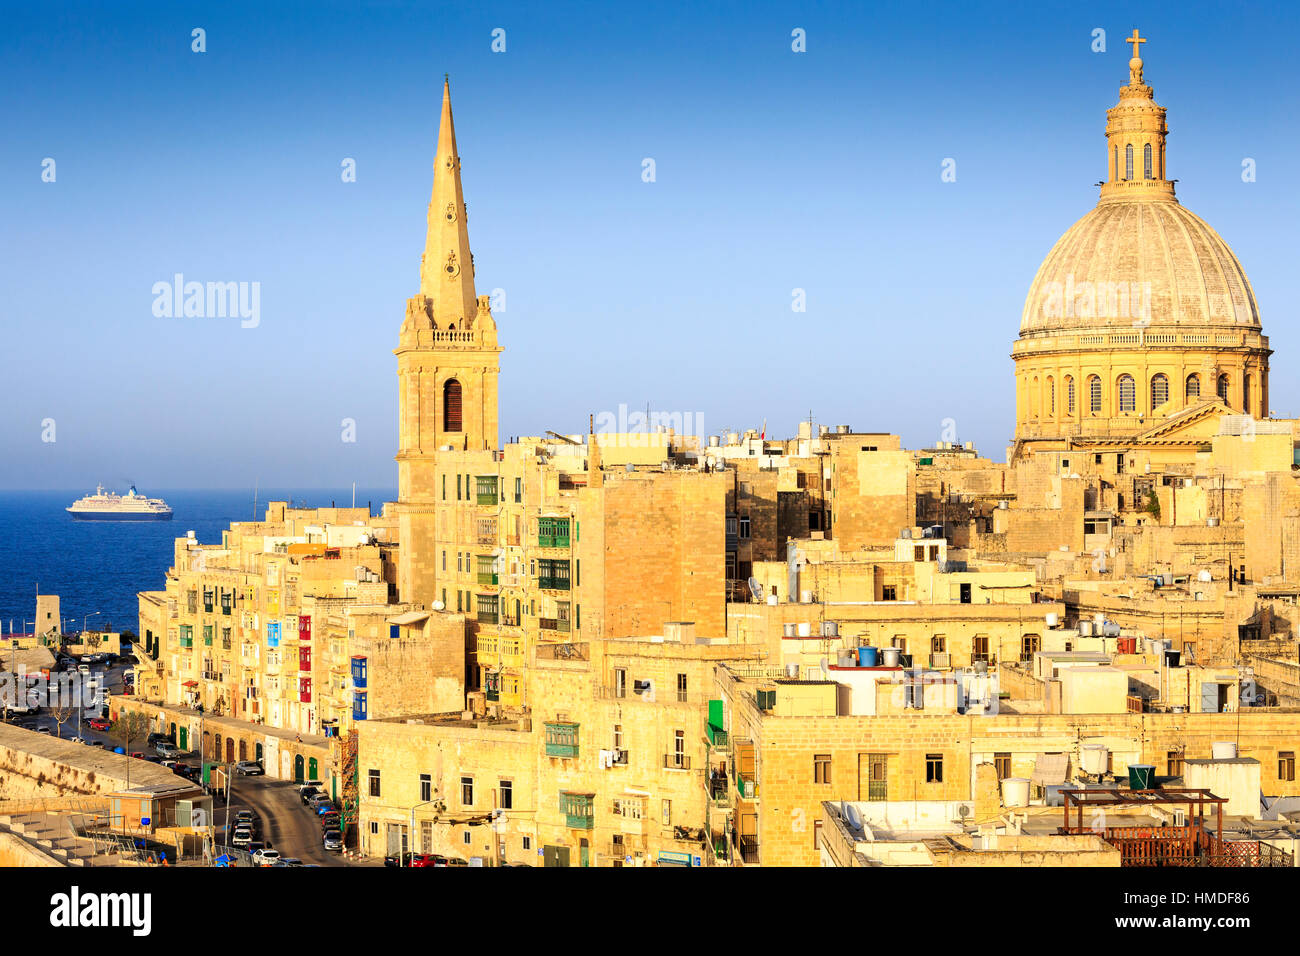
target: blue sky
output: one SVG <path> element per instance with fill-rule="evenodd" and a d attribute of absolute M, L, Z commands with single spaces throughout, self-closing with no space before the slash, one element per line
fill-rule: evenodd
<path fill-rule="evenodd" d="M 1012 344 L 1033 272 L 1058 236 L 1093 206 L 1105 163 L 1103 121 L 1127 76 L 1127 33 L 1142 28 L 1147 79 L 1170 112 L 1169 170 L 1183 203 L 1210 222 L 1238 253 L 1254 285 L 1274 351 L 1271 388 L 1275 416 L 1300 415 L 1291 304 L 1300 292 L 1294 257 L 1297 146 L 1294 8 L 1216 4 L 653 5 L 645 4 L 177 3 L 5 5 L 1 36 L 0 249 L 5 380 L 0 488 L 83 487 L 134 480 L 141 488 L 395 485 L 397 335 L 406 298 L 417 291 L 443 72 L 450 73 L 479 293 L 502 289 L 501 436 L 585 430 L 588 416 L 625 405 L 702 414 L 707 431 L 760 426 L 787 435 L 802 418 L 900 433 L 910 448 L 934 443 L 946 417 L 987 455 L 1001 459 L 1013 428 Z M 192 281 L 260 282 L 260 320 L 155 318 L 151 287 L 179 272 Z M 191 52 L 192 28 L 206 30 L 207 53 Z M 1240 181 L 1244 157 L 1257 161 L 1257 182 Z M 806 30 L 807 53 L 791 52 L 793 28 Z M 1107 30 L 1107 53 L 1090 50 L 1095 27 Z M 791 311 L 792 289 L 806 289 L 807 312 Z M 941 162 L 956 159 L 957 182 L 941 182 Z M 343 159 L 356 159 L 357 182 L 341 182 Z M 492 53 L 492 29 L 506 30 L 506 53 Z M 356 421 L 356 442 L 340 441 L 343 418 Z M 641 181 L 643 158 L 656 160 L 656 182 Z M 56 160 L 56 182 L 40 180 L 45 157 Z M 42 442 L 42 420 L 54 419 L 56 441 Z"/>

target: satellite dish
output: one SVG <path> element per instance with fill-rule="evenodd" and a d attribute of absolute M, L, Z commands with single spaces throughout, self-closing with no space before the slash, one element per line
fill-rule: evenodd
<path fill-rule="evenodd" d="M 756 578 L 751 576 L 748 580 L 748 585 L 754 599 L 761 602 L 764 598 L 763 590 Z"/>

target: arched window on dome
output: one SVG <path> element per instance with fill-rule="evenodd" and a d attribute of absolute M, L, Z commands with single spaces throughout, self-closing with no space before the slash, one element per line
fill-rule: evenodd
<path fill-rule="evenodd" d="M 1030 396 L 1030 416 L 1035 419 L 1039 417 L 1042 399 L 1040 381 L 1036 375 L 1032 381 Z"/>
<path fill-rule="evenodd" d="M 1167 376 L 1161 373 L 1154 376 L 1151 380 L 1151 408 L 1153 411 L 1168 402 L 1169 398 L 1169 382 Z"/>
<path fill-rule="evenodd" d="M 1065 387 L 1066 409 L 1067 414 L 1072 415 L 1076 412 L 1076 404 L 1075 383 L 1072 376 L 1067 376 L 1065 380 Z"/>
<path fill-rule="evenodd" d="M 1193 373 L 1188 375 L 1186 379 L 1185 390 L 1185 397 L 1187 404 L 1200 398 L 1200 380 L 1198 374 Z"/>
<path fill-rule="evenodd" d="M 1120 172 L 1119 161 L 1119 153 L 1118 146 L 1114 146 L 1113 150 L 1112 181 L 1118 180 Z"/>
<path fill-rule="evenodd" d="M 1149 180 L 1153 178 L 1152 159 L 1152 147 L 1149 143 L 1144 146 L 1144 179 Z"/>
<path fill-rule="evenodd" d="M 1046 413 L 1048 417 L 1054 417 L 1056 413 L 1056 406 L 1055 383 L 1054 378 L 1050 376 L 1046 379 L 1047 399 Z"/>
<path fill-rule="evenodd" d="M 1136 412 L 1136 391 L 1134 379 L 1129 374 L 1123 374 L 1118 380 L 1119 412 Z"/>
<path fill-rule="evenodd" d="M 462 428 L 462 391 L 460 383 L 454 378 L 448 380 L 444 385 L 443 393 L 444 431 L 451 432 L 460 432 Z"/>
<path fill-rule="evenodd" d="M 1090 412 L 1094 414 L 1099 414 L 1102 409 L 1102 387 L 1100 378 L 1095 375 L 1088 377 L 1089 401 Z"/>
<path fill-rule="evenodd" d="M 1250 413 L 1251 407 L 1251 395 L 1252 375 L 1246 374 L 1243 379 L 1242 396 L 1242 410 L 1247 413 Z"/>
<path fill-rule="evenodd" d="M 1134 156 L 1132 144 L 1127 144 L 1125 152 L 1125 180 L 1132 180 L 1134 176 Z"/>
<path fill-rule="evenodd" d="M 1229 404 L 1229 391 L 1230 383 L 1229 376 L 1225 373 L 1219 375 L 1217 382 L 1217 395 L 1221 401 L 1223 401 L 1225 405 Z"/>

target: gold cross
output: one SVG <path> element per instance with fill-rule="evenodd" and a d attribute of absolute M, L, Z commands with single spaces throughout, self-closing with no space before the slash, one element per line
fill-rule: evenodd
<path fill-rule="evenodd" d="M 1140 38 L 1138 29 L 1135 28 L 1131 37 L 1124 41 L 1133 45 L 1133 58 L 1140 58 L 1140 49 L 1139 44 L 1147 42 L 1147 38 Z"/>

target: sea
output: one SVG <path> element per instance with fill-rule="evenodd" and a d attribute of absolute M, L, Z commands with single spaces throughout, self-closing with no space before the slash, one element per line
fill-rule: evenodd
<path fill-rule="evenodd" d="M 163 498 L 174 511 L 172 521 L 78 521 L 64 510 L 92 490 L 0 491 L 0 629 L 4 634 L 33 632 L 37 593 L 59 595 L 65 634 L 88 630 L 138 631 L 138 591 L 164 589 L 166 572 L 173 562 L 174 540 L 192 530 L 201 544 L 217 544 L 230 522 L 264 518 L 267 501 L 290 501 L 294 507 L 351 506 L 354 490 L 347 489 L 257 489 L 254 514 L 254 490 L 139 489 L 141 494 Z M 379 514 L 384 502 L 396 500 L 397 488 L 357 488 L 354 498 L 358 507 L 370 506 L 372 514 Z"/>

